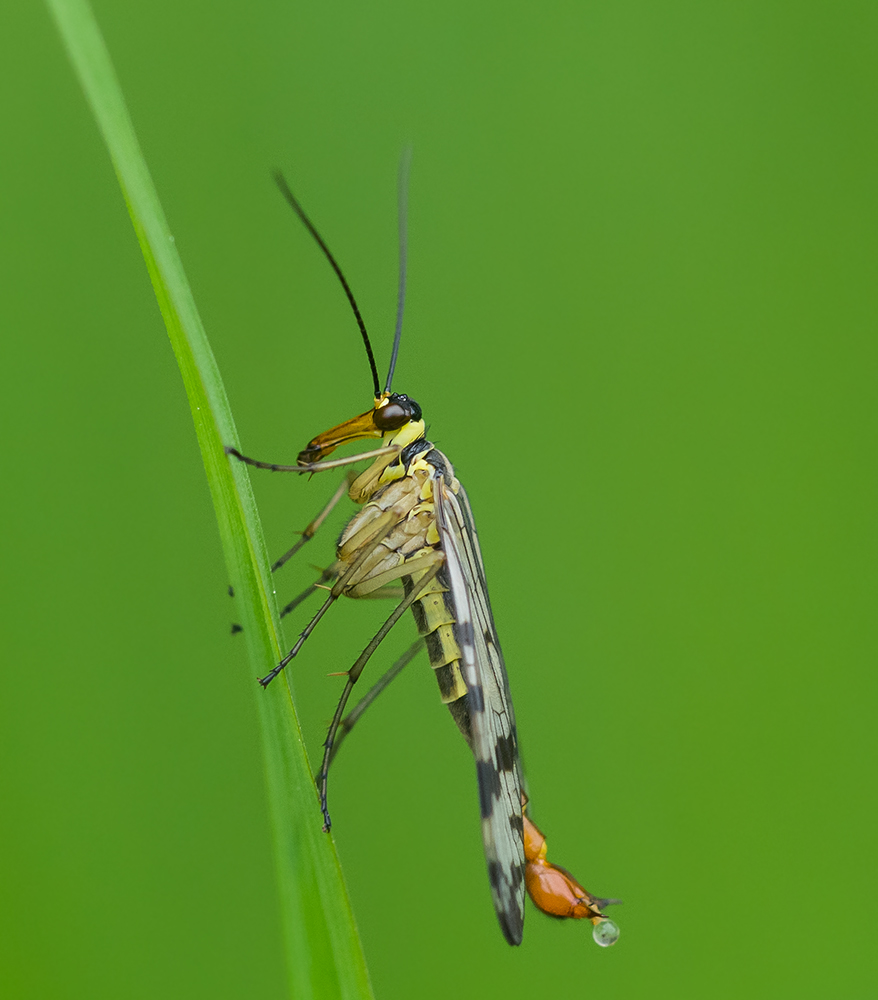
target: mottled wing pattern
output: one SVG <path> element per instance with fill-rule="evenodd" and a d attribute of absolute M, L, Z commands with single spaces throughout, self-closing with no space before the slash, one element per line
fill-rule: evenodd
<path fill-rule="evenodd" d="M 521 778 L 514 716 L 506 672 L 489 603 L 481 557 L 469 503 L 462 486 L 455 496 L 440 473 L 434 479 L 434 499 L 438 526 L 457 623 L 472 735 L 472 747 L 476 761 L 484 847 L 494 904 L 502 930 L 510 944 L 517 945 L 522 941 L 524 896 L 524 857 L 521 800 Z"/>

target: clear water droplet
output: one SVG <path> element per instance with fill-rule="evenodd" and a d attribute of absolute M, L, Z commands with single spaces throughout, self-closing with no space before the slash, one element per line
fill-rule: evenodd
<path fill-rule="evenodd" d="M 612 920 L 604 919 L 595 925 L 593 929 L 593 937 L 595 942 L 602 947 L 609 947 L 616 943 L 620 934 L 620 929 Z"/>

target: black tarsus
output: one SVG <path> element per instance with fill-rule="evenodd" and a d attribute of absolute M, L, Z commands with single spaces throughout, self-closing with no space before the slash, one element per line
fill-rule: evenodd
<path fill-rule="evenodd" d="M 318 244 L 334 270 L 341 283 L 353 311 L 361 333 L 366 350 L 373 381 L 375 398 L 380 395 L 380 384 L 375 360 L 368 334 L 358 306 L 349 285 L 333 255 L 325 242 L 306 214 L 291 190 L 280 170 L 274 172 L 274 179 L 285 198 Z"/>

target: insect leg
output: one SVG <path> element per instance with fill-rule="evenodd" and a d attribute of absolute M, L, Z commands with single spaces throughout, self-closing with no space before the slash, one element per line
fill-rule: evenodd
<path fill-rule="evenodd" d="M 278 616 L 282 618 L 290 613 L 312 594 L 323 586 L 326 582 L 335 578 L 336 574 L 336 566 L 334 565 L 323 571 L 318 579 L 290 601 L 280 611 Z M 239 623 L 233 623 L 231 629 L 232 634 L 236 634 L 244 630 Z M 382 593 L 378 596 L 385 596 Z"/>
<path fill-rule="evenodd" d="M 323 571 L 321 575 L 317 580 L 289 602 L 279 613 L 279 617 L 284 617 L 291 612 L 313 593 L 318 589 L 322 589 L 327 582 L 335 579 L 338 574 L 337 564 L 334 564 Z M 366 594 L 360 595 L 360 599 L 389 599 L 400 600 L 404 595 L 403 589 L 398 587 L 385 586 Z"/>
<path fill-rule="evenodd" d="M 417 654 L 425 649 L 423 640 L 419 637 L 369 690 L 351 711 L 340 721 L 330 755 L 328 765 L 332 764 L 344 740 L 348 735 L 367 709 L 375 700 L 403 670 Z"/>
<path fill-rule="evenodd" d="M 306 527 L 301 533 L 301 537 L 288 551 L 272 564 L 271 569 L 272 574 L 279 569 L 297 553 L 307 542 L 311 540 L 322 525 L 324 521 L 338 503 L 347 492 L 351 484 L 356 477 L 355 473 L 349 471 L 328 503 L 324 508 Z"/>
<path fill-rule="evenodd" d="M 322 572 L 319 578 L 284 606 L 279 613 L 279 617 L 283 617 L 289 614 L 313 593 L 330 580 L 334 579 L 336 575 L 336 566 L 331 566 Z"/>
<path fill-rule="evenodd" d="M 295 555 L 306 543 L 312 539 L 327 517 L 345 494 L 356 477 L 355 471 L 349 471 L 340 484 L 336 492 L 324 508 L 306 527 L 301 533 L 301 538 L 282 556 L 271 565 L 270 570 L 273 574 Z M 280 617 L 287 615 L 324 583 L 335 576 L 333 567 L 324 571 L 315 583 L 310 586 L 291 601 L 280 611 Z M 243 630 L 241 624 L 234 623 L 231 629 L 233 635 Z M 235 596 L 231 585 L 229 591 L 230 596 Z"/>
<path fill-rule="evenodd" d="M 424 588 L 436 575 L 444 562 L 444 554 L 440 551 L 434 551 L 417 559 L 419 570 L 429 567 L 419 581 L 383 624 L 348 672 L 348 679 L 338 704 L 324 744 L 324 754 L 321 770 L 316 779 L 319 791 L 321 807 L 324 819 L 324 831 L 329 831 L 331 824 L 327 804 L 328 771 L 335 739 L 347 701 L 366 664 L 391 629 L 416 600 Z M 408 572 L 413 568 L 409 565 Z"/>
<path fill-rule="evenodd" d="M 358 595 L 360 600 L 381 599 L 401 600 L 405 595 L 404 588 L 385 585 L 369 592 Z"/>
<path fill-rule="evenodd" d="M 362 565 L 374 550 L 391 531 L 395 522 L 395 515 L 390 512 L 385 512 L 373 522 L 374 533 L 363 547 L 357 558 L 343 574 L 338 577 L 330 592 L 329 596 L 305 628 L 288 654 L 264 677 L 259 679 L 259 683 L 265 688 L 298 653 L 318 623 L 332 605 L 356 576 Z"/>
<path fill-rule="evenodd" d="M 346 458 L 296 465 L 284 465 L 263 462 L 244 455 L 233 446 L 225 446 L 225 452 L 238 460 L 254 467 L 277 472 L 293 472 L 301 474 L 320 472 L 353 464 L 365 459 L 372 459 L 399 454 L 401 449 L 397 446 L 391 446 L 361 453 Z"/>

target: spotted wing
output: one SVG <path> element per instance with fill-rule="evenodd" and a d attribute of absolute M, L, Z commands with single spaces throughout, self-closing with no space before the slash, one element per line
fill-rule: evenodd
<path fill-rule="evenodd" d="M 523 930 L 524 902 L 524 857 L 521 800 L 521 777 L 514 716 L 504 663 L 488 598 L 483 565 L 468 499 L 462 486 L 455 495 L 439 473 L 434 480 L 435 507 L 441 544 L 446 558 L 446 571 L 455 612 L 471 727 L 472 748 L 476 761 L 483 841 L 494 904 L 503 933 L 510 944 L 521 944 Z"/>

